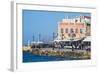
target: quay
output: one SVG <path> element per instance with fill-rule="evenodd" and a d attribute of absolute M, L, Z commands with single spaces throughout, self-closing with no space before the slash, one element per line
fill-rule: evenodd
<path fill-rule="evenodd" d="M 61 57 L 67 57 L 67 56 L 74 57 L 74 58 L 90 59 L 91 58 L 91 54 L 90 51 L 86 51 L 86 50 L 74 50 L 73 52 L 71 49 L 59 49 L 59 48 L 54 48 L 54 49 L 53 48 L 31 48 L 31 47 L 27 47 L 27 48 L 26 47 L 23 49 L 23 52 L 29 52 L 32 53 L 33 55 L 40 55 L 40 56 L 61 56 Z M 26 50 L 27 49 L 27 50 Z"/>

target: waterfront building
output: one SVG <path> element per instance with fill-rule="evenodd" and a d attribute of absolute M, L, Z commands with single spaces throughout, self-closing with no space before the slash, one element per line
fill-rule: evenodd
<path fill-rule="evenodd" d="M 67 18 L 63 19 L 59 22 L 58 23 L 58 35 L 56 39 L 54 40 L 57 41 L 67 41 L 74 40 L 72 41 L 76 40 L 79 40 L 87 36 L 87 35 L 90 36 L 90 19 L 92 19 L 88 16 L 79 16 L 81 17 L 71 18 Z"/>

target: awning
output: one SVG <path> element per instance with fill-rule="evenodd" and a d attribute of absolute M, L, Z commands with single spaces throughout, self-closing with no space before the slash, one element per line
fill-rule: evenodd
<path fill-rule="evenodd" d="M 89 36 L 87 37 L 82 41 L 91 41 L 91 37 Z"/>
<path fill-rule="evenodd" d="M 62 42 L 60 41 L 64 42 L 71 41 L 77 41 L 81 39 L 72 39 L 74 40 L 68 39 L 62 39 L 64 40 L 58 39 L 53 40 L 56 42 Z"/>

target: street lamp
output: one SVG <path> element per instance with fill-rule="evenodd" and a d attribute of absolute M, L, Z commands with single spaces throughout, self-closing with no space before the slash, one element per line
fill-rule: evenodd
<path fill-rule="evenodd" d="M 54 49 L 54 45 L 55 33 L 53 31 L 53 51 Z"/>

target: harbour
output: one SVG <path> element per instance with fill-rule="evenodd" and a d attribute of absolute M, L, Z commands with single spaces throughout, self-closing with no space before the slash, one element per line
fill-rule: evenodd
<path fill-rule="evenodd" d="M 23 42 L 22 46 L 23 60 L 24 63 L 29 62 L 37 62 L 54 61 L 59 61 L 76 60 L 86 60 L 91 59 L 91 14 L 89 13 L 70 12 L 59 12 L 51 11 L 53 12 L 47 11 L 29 11 L 25 10 L 22 12 L 29 13 L 27 12 L 31 13 L 31 17 L 29 14 L 28 16 L 33 19 L 30 19 L 33 21 L 29 22 L 31 21 L 27 19 L 27 15 L 24 16 L 26 16 L 23 20 L 25 23 L 26 21 L 28 22 L 26 26 L 24 23 L 23 32 Z M 43 17 L 41 19 L 41 13 Z M 48 16 L 47 14 L 48 12 Z"/>

